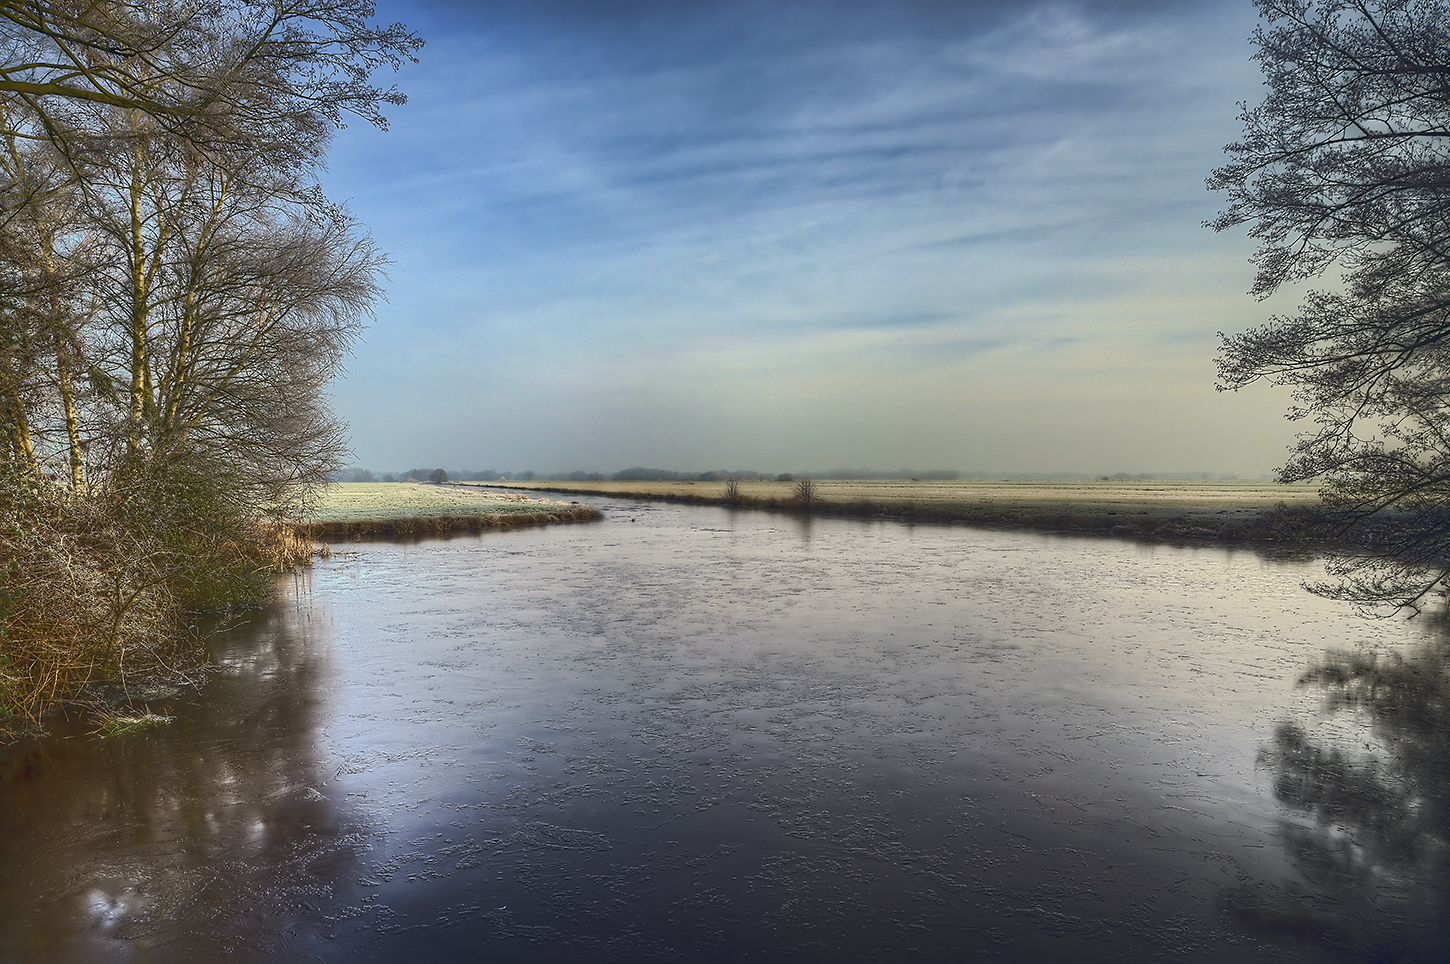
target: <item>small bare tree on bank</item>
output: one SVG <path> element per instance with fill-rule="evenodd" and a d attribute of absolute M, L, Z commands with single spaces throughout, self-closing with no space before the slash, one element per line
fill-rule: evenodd
<path fill-rule="evenodd" d="M 819 488 L 812 478 L 803 477 L 795 480 L 793 488 L 793 496 L 795 501 L 808 511 L 812 509 L 818 500 L 819 494 Z"/>
<path fill-rule="evenodd" d="M 741 502 L 741 492 L 740 479 L 732 477 L 726 480 L 724 490 L 724 499 L 728 504 L 737 505 Z"/>

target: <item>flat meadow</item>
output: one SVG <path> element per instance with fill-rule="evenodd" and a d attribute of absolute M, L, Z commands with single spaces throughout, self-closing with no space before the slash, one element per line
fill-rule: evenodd
<path fill-rule="evenodd" d="M 471 487 L 465 488 L 444 485 L 409 483 L 336 483 L 327 488 L 320 503 L 309 519 L 315 522 L 348 522 L 406 517 L 432 517 L 462 515 L 506 515 L 534 513 L 562 503 L 511 493 L 493 493 Z"/>
<path fill-rule="evenodd" d="M 555 522 L 582 521 L 598 517 L 595 511 L 579 504 L 532 497 L 523 494 L 488 492 L 475 487 L 410 483 L 336 483 L 328 487 L 308 519 L 299 528 L 300 533 L 315 539 L 360 538 L 374 536 L 420 536 L 455 531 L 481 531 L 486 528 Z"/>

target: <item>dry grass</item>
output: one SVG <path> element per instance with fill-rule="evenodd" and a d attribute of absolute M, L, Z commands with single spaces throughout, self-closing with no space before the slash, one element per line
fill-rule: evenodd
<path fill-rule="evenodd" d="M 1109 512 L 1260 512 L 1284 502 L 1292 507 L 1319 507 L 1316 485 L 1285 486 L 1270 482 L 1108 481 L 1072 481 L 1064 482 L 1004 481 L 814 480 L 816 499 L 823 504 L 847 505 L 864 501 L 886 506 L 940 507 L 944 511 L 994 509 L 1029 511 L 1066 511 L 1093 514 Z M 710 497 L 722 494 L 718 482 L 493 482 L 496 487 L 526 490 L 637 496 L 647 498 Z M 741 496 L 759 502 L 786 502 L 794 496 L 796 481 L 746 480 L 737 482 Z"/>
<path fill-rule="evenodd" d="M 306 533 L 299 530 L 298 526 L 279 523 L 267 523 L 260 527 L 257 538 L 256 562 L 258 571 L 275 572 L 286 572 L 306 566 L 321 551 Z"/>
<path fill-rule="evenodd" d="M 98 725 L 93 734 L 110 737 L 129 734 L 170 724 L 175 718 L 148 712 L 137 713 L 116 710 L 98 713 Z"/>

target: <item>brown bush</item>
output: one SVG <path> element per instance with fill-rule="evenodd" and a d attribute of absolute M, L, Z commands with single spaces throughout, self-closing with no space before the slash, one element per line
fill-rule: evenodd
<path fill-rule="evenodd" d="M 803 477 L 795 480 L 793 491 L 793 498 L 801 505 L 808 509 L 812 508 L 819 499 L 819 487 L 810 477 Z"/>
<path fill-rule="evenodd" d="M 167 478 L 148 477 L 83 494 L 30 477 L 0 477 L 0 689 L 0 734 L 35 725 L 46 712 L 63 701 L 96 698 L 102 686 L 125 690 L 138 683 L 185 682 L 205 657 L 199 638 L 186 630 L 188 612 L 259 604 L 270 593 L 270 573 L 303 564 L 313 556 L 312 544 L 288 524 L 258 518 L 230 501 L 222 486 L 173 467 Z"/>
<path fill-rule="evenodd" d="M 158 568 L 153 543 L 146 535 L 116 524 L 98 504 L 57 488 L 40 491 L 6 484 L 7 510 L 0 520 L 0 564 L 5 570 L 0 590 L 0 716 L 8 728 L 34 724 L 55 702 L 73 697 L 94 683 L 115 682 L 124 687 L 128 677 L 172 676 L 182 671 L 184 660 L 178 646 L 179 603 L 173 583 Z"/>

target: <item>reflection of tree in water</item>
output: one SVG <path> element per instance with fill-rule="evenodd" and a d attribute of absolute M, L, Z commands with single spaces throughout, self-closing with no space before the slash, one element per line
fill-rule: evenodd
<path fill-rule="evenodd" d="M 1443 619 L 1406 654 L 1330 651 L 1298 681 L 1323 691 L 1326 714 L 1355 723 L 1347 732 L 1357 737 L 1344 745 L 1323 745 L 1296 723 L 1282 723 L 1259 759 L 1275 772 L 1274 795 L 1307 819 L 1284 823 L 1284 839 L 1305 881 L 1280 891 L 1266 886 L 1233 894 L 1227 903 L 1241 920 L 1253 927 L 1315 941 L 1350 957 L 1375 960 L 1442 960 L 1450 943 L 1450 692 L 1450 635 Z"/>
<path fill-rule="evenodd" d="M 216 677 L 203 687 L 194 704 L 169 707 L 179 720 L 169 727 L 104 740 L 93 737 L 54 738 L 0 755 L 0 944 L 22 959 L 110 959 L 142 948 L 161 948 L 161 959 L 263 959 L 299 949 L 310 928 L 298 926 L 335 902 L 340 883 L 356 876 L 345 816 L 328 797 L 316 742 L 328 649 L 276 616 L 220 641 Z"/>

